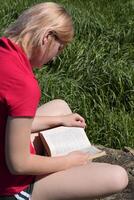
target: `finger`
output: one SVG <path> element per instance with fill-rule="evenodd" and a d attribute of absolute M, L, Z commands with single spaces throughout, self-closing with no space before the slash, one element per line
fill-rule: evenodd
<path fill-rule="evenodd" d="M 86 124 L 84 123 L 86 122 L 76 121 L 74 125 L 78 127 L 80 127 L 85 128 Z"/>
<path fill-rule="evenodd" d="M 76 120 L 83 122 L 85 122 L 85 119 L 81 116 L 78 114 L 77 113 Z"/>

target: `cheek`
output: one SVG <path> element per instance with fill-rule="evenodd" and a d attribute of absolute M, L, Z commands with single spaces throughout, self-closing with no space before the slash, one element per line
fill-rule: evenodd
<path fill-rule="evenodd" d="M 52 58 L 58 55 L 59 51 L 59 45 L 55 45 L 51 50 L 49 53 L 49 56 Z"/>

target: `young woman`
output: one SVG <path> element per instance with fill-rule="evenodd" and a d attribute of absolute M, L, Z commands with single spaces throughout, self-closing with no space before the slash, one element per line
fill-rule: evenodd
<path fill-rule="evenodd" d="M 1 141 L 0 150 L 0 199 L 24 200 L 25 199 L 39 200 L 92 199 L 99 197 L 108 195 L 120 191 L 126 187 L 128 182 L 127 172 L 122 167 L 103 163 L 98 163 L 94 162 L 88 163 L 88 154 L 80 152 L 73 152 L 65 156 L 53 157 L 42 156 L 42 146 L 38 134 L 39 131 L 45 129 L 61 125 L 66 126 L 74 126 L 85 127 L 85 120 L 79 114 L 73 113 L 66 102 L 58 99 L 47 103 L 37 108 L 40 96 L 40 90 L 36 79 L 32 71 L 33 67 L 40 67 L 57 56 L 60 52 L 73 38 L 73 27 L 71 18 L 64 8 L 58 4 L 49 2 L 38 4 L 25 11 L 6 31 L 7 37 L 0 38 L 0 137 Z"/>

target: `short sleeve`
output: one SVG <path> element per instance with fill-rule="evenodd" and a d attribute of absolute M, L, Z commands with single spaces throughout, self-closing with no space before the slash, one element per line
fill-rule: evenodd
<path fill-rule="evenodd" d="M 28 77 L 24 74 L 22 72 L 22 74 L 15 77 L 10 76 L 10 80 L 8 80 L 8 88 L 6 94 L 6 100 L 8 108 L 8 115 L 11 116 L 15 117 L 16 116 L 25 116 L 34 117 L 39 101 L 40 97 L 40 90 L 36 79 L 32 76 L 28 76 Z"/>
<path fill-rule="evenodd" d="M 32 68 L 26 56 L 22 53 L 20 49 L 16 48 L 12 43 L 8 41 L 4 41 L 3 44 L 2 48 L 0 50 L 0 95 L 3 102 L 6 107 L 6 111 L 8 115 L 13 116 L 28 116 L 33 117 L 35 114 L 40 98 L 40 89 L 37 81 L 33 73 Z"/>

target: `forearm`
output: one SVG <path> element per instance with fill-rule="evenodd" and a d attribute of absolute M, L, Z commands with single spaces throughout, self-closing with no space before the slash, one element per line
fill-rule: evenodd
<path fill-rule="evenodd" d="M 36 116 L 33 121 L 32 124 L 31 132 L 32 130 L 32 132 L 36 132 L 46 129 L 62 125 L 62 117 L 60 116 Z"/>
<path fill-rule="evenodd" d="M 84 118 L 83 118 L 79 115 L 76 113 L 74 114 L 58 116 L 39 116 L 35 117 L 32 123 L 32 132 L 36 132 L 46 129 L 62 125 L 65 126 L 72 126 L 81 127 L 85 128 L 86 124 Z"/>
<path fill-rule="evenodd" d="M 40 175 L 47 174 L 60 171 L 65 169 L 68 168 L 67 163 L 67 161 L 66 156 L 52 157 L 43 156 L 35 155 L 30 155 L 28 159 L 25 160 L 25 164 L 24 162 L 21 163 L 20 161 L 20 165 L 14 167 L 16 168 L 12 169 L 11 173 L 17 175 Z"/>

